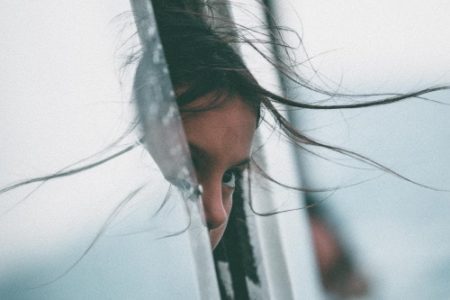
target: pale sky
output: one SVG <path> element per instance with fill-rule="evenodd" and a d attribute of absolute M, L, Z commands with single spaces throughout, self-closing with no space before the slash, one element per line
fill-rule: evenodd
<path fill-rule="evenodd" d="M 439 0 L 422 1 L 418 0 L 381 0 L 377 1 L 365 0 L 350 0 L 346 1 L 328 0 L 286 0 L 277 2 L 287 7 L 280 10 L 284 21 L 288 19 L 291 26 L 302 34 L 305 47 L 311 57 L 317 56 L 313 63 L 320 72 L 338 81 L 342 76 L 344 83 L 364 87 L 382 88 L 398 88 L 399 84 L 411 87 L 423 86 L 446 82 L 450 82 L 450 20 L 448 16 L 450 11 L 450 2 Z"/>

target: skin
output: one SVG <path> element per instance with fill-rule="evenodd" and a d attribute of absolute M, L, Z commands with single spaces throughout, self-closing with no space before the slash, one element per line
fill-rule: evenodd
<path fill-rule="evenodd" d="M 213 249 L 217 246 L 225 231 L 232 205 L 232 196 L 234 189 L 234 177 L 236 172 L 242 172 L 248 165 L 252 142 L 257 125 L 255 112 L 238 97 L 221 101 L 218 106 L 206 111 L 192 113 L 186 112 L 181 114 L 183 125 L 199 183 L 203 186 L 203 205 L 211 243 Z M 211 96 L 205 96 L 191 103 L 189 108 L 207 105 L 211 100 Z"/>

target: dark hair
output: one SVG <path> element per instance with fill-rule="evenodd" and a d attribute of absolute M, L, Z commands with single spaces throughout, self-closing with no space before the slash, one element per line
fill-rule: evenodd
<path fill-rule="evenodd" d="M 228 97 L 238 95 L 259 114 L 262 97 L 256 89 L 259 85 L 246 66 L 240 56 L 232 47 L 225 36 L 220 36 L 208 23 L 199 5 L 193 5 L 194 1 L 153 1 L 157 24 L 172 84 L 177 92 L 177 103 L 181 110 L 185 109 L 186 105 L 205 95 L 214 93 L 218 102 Z M 153 54 L 143 51 L 140 61 L 144 61 L 144 56 Z M 205 109 L 212 107 L 216 104 L 213 100 Z M 139 66 L 136 75 L 138 79 L 141 75 Z"/>
<path fill-rule="evenodd" d="M 450 89 L 450 86 L 436 86 L 408 93 L 346 94 L 328 91 L 304 81 L 294 70 L 295 63 L 288 55 L 286 60 L 272 59 L 258 47 L 258 42 L 271 45 L 273 53 L 280 47 L 288 51 L 290 46 L 284 41 L 280 32 L 287 29 L 279 27 L 271 16 L 267 14 L 267 28 L 269 41 L 256 41 L 246 38 L 238 29 L 252 30 L 234 23 L 229 19 L 209 13 L 207 3 L 200 0 L 152 0 L 158 28 L 171 79 L 177 94 L 177 102 L 181 111 L 187 110 L 186 106 L 202 96 L 212 93 L 216 95 L 207 107 L 196 107 L 188 109 L 199 111 L 210 109 L 226 100 L 228 96 L 239 95 L 256 113 L 258 118 L 262 118 L 264 109 L 273 116 L 282 132 L 298 147 L 310 152 L 305 146 L 321 147 L 356 159 L 418 185 L 428 188 L 434 188 L 414 181 L 369 158 L 350 150 L 319 142 L 299 131 L 276 108 L 274 104 L 281 104 L 294 108 L 325 110 L 336 109 L 350 109 L 388 104 L 411 98 L 421 98 L 425 94 L 437 91 Z M 345 104 L 318 105 L 287 98 L 267 90 L 259 84 L 246 66 L 242 58 L 234 48 L 240 43 L 249 44 L 278 70 L 284 78 L 304 88 L 332 97 L 342 96 L 353 98 L 366 98 L 369 100 Z M 1 188 L 0 193 L 35 182 L 44 182 L 53 178 L 69 176 L 105 163 L 135 148 L 136 144 L 125 148 L 96 162 L 82 165 L 83 161 L 78 162 L 50 175 L 29 179 Z M 129 54 L 128 62 L 140 61 L 134 78 L 143 77 L 143 60 L 151 54 L 144 50 Z M 283 185 L 257 166 L 257 170 L 266 178 Z M 226 1 L 216 0 L 213 5 L 226 7 Z M 137 125 L 132 124 L 130 131 Z M 217 22 L 221 26 L 212 26 Z"/>
<path fill-rule="evenodd" d="M 206 13 L 207 7 L 199 0 L 153 0 L 154 11 L 171 79 L 177 95 L 177 102 L 181 111 L 186 110 L 200 111 L 212 108 L 231 96 L 238 95 L 253 109 L 260 120 L 264 119 L 263 111 L 265 110 L 273 116 L 282 132 L 297 146 L 310 152 L 305 146 L 314 146 L 328 149 L 361 161 L 423 187 L 433 188 L 411 180 L 375 161 L 353 151 L 316 141 L 298 130 L 276 109 L 275 104 L 282 104 L 293 108 L 314 109 L 350 109 L 388 104 L 410 98 L 419 97 L 427 93 L 450 88 L 446 86 L 434 87 L 404 94 L 382 94 L 350 95 L 326 91 L 303 81 L 290 66 L 295 66 L 295 61 L 273 60 L 258 48 L 258 43 L 239 34 L 239 26 L 228 19 Z M 285 78 L 302 87 L 329 96 L 366 97 L 369 101 L 348 104 L 318 105 L 289 99 L 263 88 L 253 76 L 234 47 L 240 43 L 246 43 L 253 47 L 281 73 Z M 50 179 L 72 175 L 98 166 L 134 149 L 139 144 L 133 144 L 95 162 L 82 164 L 84 161 L 72 165 L 50 175 L 29 179 L 1 188 L 0 194 L 25 185 L 37 182 L 44 182 Z M 282 28 L 278 27 L 268 14 L 267 23 L 272 50 L 276 52 L 276 47 L 289 48 L 279 34 Z M 143 62 L 150 53 L 143 51 L 130 54 L 129 62 L 140 61 L 135 76 L 139 77 L 145 75 Z M 212 93 L 216 95 L 207 107 L 186 107 L 200 97 Z M 302 190 L 308 189 L 287 186 L 266 174 L 257 164 L 255 169 L 266 178 L 286 187 Z M 100 233 L 72 267 L 83 257 L 97 239 Z M 220 26 L 212 26 L 216 18 L 220 19 Z M 134 196 L 139 190 L 135 190 L 125 201 Z M 213 5 L 221 5 L 219 1 L 215 1 Z M 274 213 L 260 213 L 265 215 Z M 374 101 L 372 97 L 378 97 Z"/>
<path fill-rule="evenodd" d="M 208 9 L 201 1 L 189 0 L 166 1 L 162 0 L 153 0 L 155 15 L 172 82 L 176 90 L 181 90 L 177 95 L 177 102 L 182 112 L 186 105 L 207 94 L 214 93 L 218 96 L 213 99 L 223 100 L 228 96 L 238 95 L 256 111 L 258 119 L 262 116 L 261 111 L 265 110 L 273 116 L 283 134 L 299 147 L 310 152 L 305 146 L 321 147 L 361 161 L 413 183 L 428 188 L 432 188 L 414 181 L 371 159 L 353 151 L 319 142 L 299 131 L 290 122 L 274 105 L 282 104 L 292 108 L 315 109 L 350 109 L 388 104 L 420 96 L 424 94 L 450 88 L 446 86 L 434 87 L 403 94 L 376 94 L 354 95 L 329 92 L 306 82 L 293 69 L 296 64 L 289 55 L 284 59 L 273 59 L 258 47 L 258 42 L 247 38 L 240 31 L 241 27 L 223 16 L 207 13 Z M 249 44 L 276 68 L 284 78 L 302 87 L 331 97 L 342 96 L 354 98 L 364 97 L 369 100 L 350 104 L 318 105 L 290 99 L 267 90 L 258 83 L 247 67 L 235 48 L 240 43 Z M 267 29 L 270 41 L 259 41 L 261 44 L 269 42 L 272 47 L 272 52 L 276 52 L 280 46 L 288 50 L 290 46 L 282 39 L 281 31 L 288 30 L 277 26 L 273 18 L 267 13 Z M 257 166 L 256 170 L 266 178 L 283 185 Z M 219 101 L 212 100 L 208 107 L 199 108 L 200 110 L 214 107 Z M 226 5 L 226 2 L 215 1 L 214 5 Z M 136 77 L 140 77 L 139 68 Z M 243 28 L 246 32 L 252 29 Z M 143 55 L 151 55 L 144 52 Z"/>

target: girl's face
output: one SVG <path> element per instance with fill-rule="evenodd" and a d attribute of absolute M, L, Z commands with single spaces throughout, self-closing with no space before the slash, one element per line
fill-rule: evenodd
<path fill-rule="evenodd" d="M 235 185 L 236 174 L 243 171 L 248 166 L 251 146 L 256 126 L 256 116 L 254 111 L 238 97 L 224 101 L 216 107 L 202 112 L 185 112 L 181 114 L 185 131 L 197 177 L 203 188 L 203 204 L 212 247 L 216 247 L 225 230 L 232 205 L 232 196 Z M 187 108 L 203 106 L 208 104 L 211 100 L 211 96 L 204 96 L 189 104 Z"/>

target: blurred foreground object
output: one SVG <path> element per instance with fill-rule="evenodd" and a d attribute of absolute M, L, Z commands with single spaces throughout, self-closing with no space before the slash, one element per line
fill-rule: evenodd
<path fill-rule="evenodd" d="M 308 196 L 306 201 L 311 207 L 308 208 L 309 217 L 313 240 L 316 255 L 319 266 L 321 281 L 324 288 L 327 292 L 340 298 L 346 299 L 350 297 L 363 296 L 368 294 L 369 285 L 364 275 L 360 273 L 351 255 L 352 252 L 344 246 L 344 242 L 342 236 L 335 227 L 331 227 L 330 216 L 330 212 L 325 209 L 324 204 L 313 200 L 312 196 Z"/>

